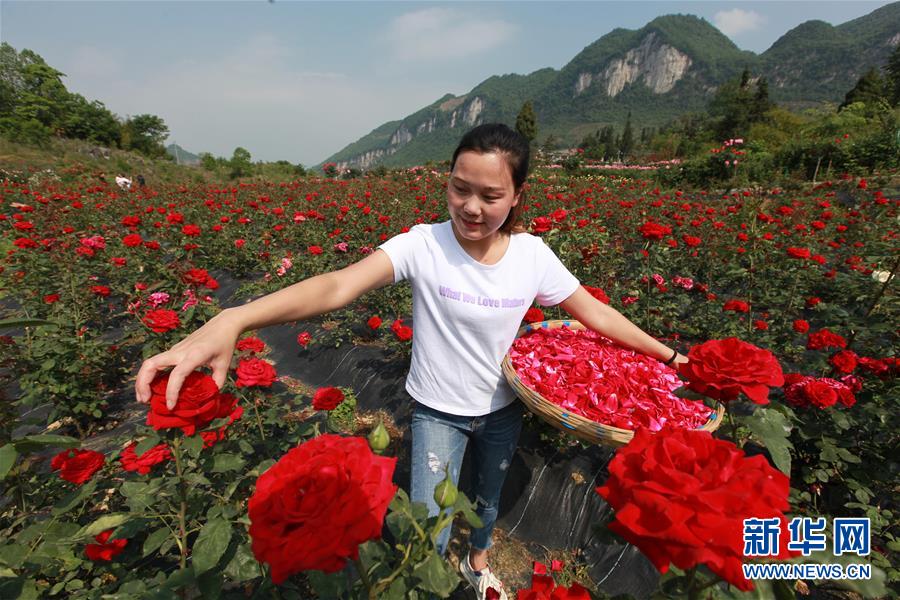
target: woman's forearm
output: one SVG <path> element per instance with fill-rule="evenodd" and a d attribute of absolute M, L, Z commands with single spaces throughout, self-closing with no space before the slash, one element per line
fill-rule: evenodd
<path fill-rule="evenodd" d="M 622 346 L 660 360 L 664 362 L 671 358 L 674 350 L 649 335 L 629 320 L 617 310 L 605 304 L 602 304 L 599 326 L 595 330 Z"/>
<path fill-rule="evenodd" d="M 347 303 L 340 297 L 338 279 L 333 271 L 306 279 L 241 306 L 223 310 L 223 317 L 234 321 L 240 328 L 242 332 L 272 325 L 308 319 L 342 307 Z"/>

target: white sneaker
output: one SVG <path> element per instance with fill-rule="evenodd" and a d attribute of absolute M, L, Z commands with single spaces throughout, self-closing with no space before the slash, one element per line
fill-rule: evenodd
<path fill-rule="evenodd" d="M 459 568 L 460 572 L 466 581 L 474 588 L 477 600 L 508 600 L 508 597 L 503 587 L 502 583 L 493 573 L 488 566 L 480 571 L 476 571 L 470 566 L 468 552 L 466 556 L 461 559 L 459 563 Z M 489 594 L 489 590 L 493 590 L 494 593 Z"/>

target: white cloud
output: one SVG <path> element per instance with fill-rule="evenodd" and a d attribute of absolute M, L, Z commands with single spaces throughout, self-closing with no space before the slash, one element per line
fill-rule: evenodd
<path fill-rule="evenodd" d="M 175 142 L 191 152 L 206 151 L 229 158 L 236 146 L 249 149 L 254 160 L 284 159 L 309 165 L 317 163 L 386 121 L 400 118 L 435 100 L 433 92 L 412 80 L 386 86 L 377 81 L 350 77 L 342 73 L 317 70 L 321 57 L 302 57 L 273 35 L 256 35 L 246 42 L 219 53 L 192 56 L 163 66 L 158 70 L 141 72 L 140 76 L 94 79 L 88 89 L 78 90 L 91 98 L 102 98 L 108 107 L 122 116 L 149 112 L 163 117 L 171 133 L 168 143 Z"/>
<path fill-rule="evenodd" d="M 453 60 L 477 55 L 502 45 L 513 37 L 518 28 L 513 24 L 499 19 L 488 20 L 472 16 L 468 12 L 449 8 L 429 8 L 403 14 L 393 19 L 388 25 L 385 33 L 381 36 L 381 40 L 388 45 L 394 58 L 406 61 L 439 60 Z"/>
<path fill-rule="evenodd" d="M 745 10 L 738 8 L 717 12 L 713 18 L 714 23 L 718 29 L 728 36 L 736 36 L 746 32 L 758 30 L 765 23 L 765 18 L 757 12 L 750 10 Z"/>

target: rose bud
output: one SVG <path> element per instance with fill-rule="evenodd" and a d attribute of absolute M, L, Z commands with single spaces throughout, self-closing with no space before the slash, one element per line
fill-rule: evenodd
<path fill-rule="evenodd" d="M 378 425 L 368 434 L 367 439 L 370 446 L 373 452 L 380 455 L 390 445 L 390 435 L 384 426 L 382 421 L 379 421 Z"/>
<path fill-rule="evenodd" d="M 457 500 L 458 492 L 457 488 L 451 480 L 448 470 L 445 468 L 446 477 L 435 487 L 434 496 L 434 500 L 441 509 L 451 508 Z"/>

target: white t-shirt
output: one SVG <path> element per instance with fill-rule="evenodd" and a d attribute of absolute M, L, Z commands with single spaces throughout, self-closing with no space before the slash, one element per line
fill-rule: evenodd
<path fill-rule="evenodd" d="M 540 238 L 526 233 L 512 235 L 506 253 L 494 266 L 481 264 L 468 255 L 456 239 L 449 220 L 441 224 L 416 224 L 409 232 L 395 236 L 380 246 L 392 260 L 395 282 L 408 279 L 412 286 L 414 332 L 410 369 L 405 388 L 414 399 L 434 409 L 459 416 L 479 416 L 501 409 L 516 399 L 501 370 L 501 363 L 515 338 L 525 313 L 535 299 L 544 307 L 559 304 L 577 290 L 579 282 Z"/>

